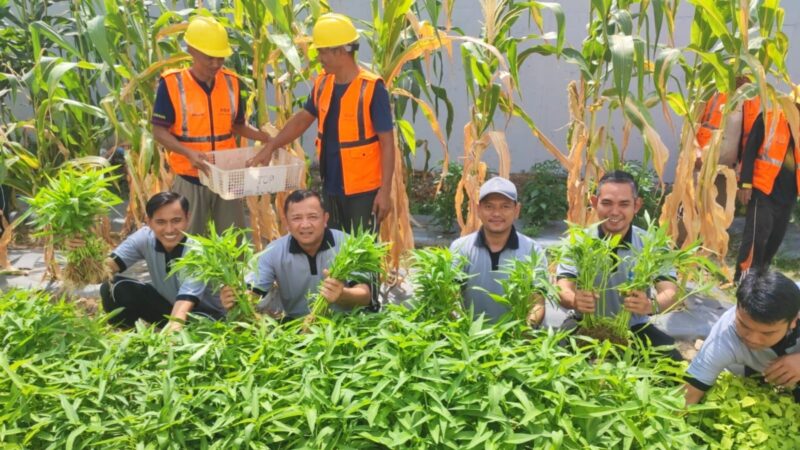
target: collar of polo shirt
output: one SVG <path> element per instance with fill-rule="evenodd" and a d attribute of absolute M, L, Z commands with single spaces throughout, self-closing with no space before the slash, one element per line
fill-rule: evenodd
<path fill-rule="evenodd" d="M 334 247 L 335 245 L 333 234 L 330 229 L 326 227 L 324 234 L 323 239 L 318 252 L 329 249 Z M 290 236 L 289 248 L 289 252 L 295 254 L 305 254 L 305 252 L 299 244 L 294 238 Z"/>
<path fill-rule="evenodd" d="M 501 253 L 503 250 L 510 249 L 515 250 L 519 248 L 519 239 L 516 231 L 513 224 L 508 238 L 504 246 L 500 251 Z M 488 248 L 486 244 L 484 231 L 482 227 L 478 232 L 476 240 L 475 245 L 479 247 Z"/>

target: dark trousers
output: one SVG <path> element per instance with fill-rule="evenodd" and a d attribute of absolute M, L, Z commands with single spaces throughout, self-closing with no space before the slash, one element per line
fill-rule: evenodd
<path fill-rule="evenodd" d="M 738 282 L 742 276 L 750 270 L 762 270 L 769 267 L 782 242 L 792 215 L 794 204 L 784 205 L 776 202 L 769 196 L 764 194 L 758 190 L 753 189 L 751 198 L 747 206 L 746 222 L 737 260 L 734 281 Z"/>
<path fill-rule="evenodd" d="M 132 328 L 139 319 L 162 326 L 168 322 L 167 316 L 172 313 L 173 305 L 166 299 L 150 284 L 141 282 L 137 280 L 119 276 L 115 276 L 110 282 L 104 282 L 100 288 L 103 310 L 109 313 L 120 308 L 124 308 L 121 312 L 110 319 L 109 322 L 116 325 Z M 220 318 L 216 312 L 204 309 L 201 305 L 197 305 L 192 311 L 192 315 L 204 317 L 215 320 Z"/>
<path fill-rule="evenodd" d="M 326 209 L 330 216 L 328 224 L 329 228 L 338 229 L 346 233 L 351 233 L 361 228 L 366 231 L 377 232 L 378 224 L 373 215 L 372 210 L 377 191 L 367 193 L 357 194 L 349 196 L 339 195 L 332 195 L 324 194 L 324 200 Z"/>
<path fill-rule="evenodd" d="M 653 325 L 648 323 L 635 325 L 630 328 L 637 336 L 641 341 L 649 342 L 651 346 L 655 347 L 666 346 L 670 346 L 671 348 L 666 354 L 672 359 L 676 361 L 682 361 L 683 358 L 679 351 L 675 348 L 675 339 Z"/>

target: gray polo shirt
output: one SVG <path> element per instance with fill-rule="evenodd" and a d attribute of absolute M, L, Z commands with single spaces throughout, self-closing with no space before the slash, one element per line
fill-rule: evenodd
<path fill-rule="evenodd" d="M 542 249 L 534 240 L 518 232 L 513 227 L 510 236 L 504 247 L 498 253 L 492 253 L 486 244 L 483 229 L 458 239 L 451 244 L 450 251 L 454 254 L 461 254 L 468 260 L 463 271 L 470 276 L 462 290 L 466 308 L 473 308 L 476 317 L 483 313 L 488 320 L 496 321 L 509 310 L 508 306 L 495 302 L 484 289 L 492 294 L 502 295 L 503 291 L 499 281 L 507 279 L 507 275 L 500 271 L 509 261 L 516 259 L 522 259 L 535 254 L 540 254 L 540 262 L 546 270 L 547 262 Z"/>
<path fill-rule="evenodd" d="M 309 303 L 317 292 L 320 281 L 324 279 L 323 271 L 329 267 L 346 237 L 346 233 L 333 229 L 326 229 L 321 246 L 314 257 L 306 254 L 297 241 L 289 234 L 270 243 L 265 251 L 258 257 L 256 273 L 249 274 L 246 279 L 253 291 L 263 296 L 273 288 L 273 283 L 277 284 L 279 298 L 286 316 L 293 318 L 305 316 L 310 312 Z M 333 311 L 346 312 L 353 309 L 331 304 Z"/>
<path fill-rule="evenodd" d="M 740 364 L 762 373 L 774 359 L 784 355 L 800 353 L 800 327 L 796 327 L 789 332 L 785 338 L 773 347 L 755 350 L 748 348 L 737 335 L 735 325 L 735 317 L 736 307 L 725 312 L 715 324 L 700 350 L 687 369 L 689 376 L 687 382 L 701 390 L 706 391 L 713 385 L 722 371 L 735 364 Z"/>
<path fill-rule="evenodd" d="M 605 295 L 605 309 L 601 310 L 598 305 L 597 314 L 608 317 L 614 317 L 622 310 L 623 298 L 615 287 L 627 281 L 635 264 L 634 260 L 630 257 L 632 248 L 639 250 L 643 248 L 642 236 L 647 232 L 631 224 L 630 228 L 615 251 L 622 261 L 609 278 Z M 579 274 L 577 269 L 568 259 L 560 263 L 557 268 L 557 278 L 576 278 Z M 644 315 L 632 314 L 629 324 L 633 326 L 648 323 L 649 317 Z M 676 276 L 674 270 L 658 276 L 654 281 L 669 280 L 674 280 Z M 604 238 L 604 234 L 600 226 L 595 226 L 590 229 L 600 238 Z M 602 281 L 599 276 L 594 284 L 599 285 Z"/>
<path fill-rule="evenodd" d="M 183 256 L 188 238 L 184 238 L 172 251 L 167 252 L 152 230 L 148 226 L 144 226 L 127 238 L 112 252 L 111 257 L 119 267 L 121 272 L 141 260 L 145 260 L 150 276 L 152 285 L 163 298 L 173 304 L 178 300 L 187 300 L 199 305 L 199 309 L 216 317 L 225 316 L 225 310 L 222 306 L 218 296 L 213 294 L 209 288 L 203 283 L 186 277 L 179 273 L 172 277 L 168 276 L 173 261 Z"/>

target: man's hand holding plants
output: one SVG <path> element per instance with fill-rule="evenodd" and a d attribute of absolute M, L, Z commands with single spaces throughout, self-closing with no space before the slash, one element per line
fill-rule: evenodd
<path fill-rule="evenodd" d="M 345 286 L 343 282 L 330 277 L 327 269 L 323 272 L 326 277 L 320 286 L 319 292 L 326 300 L 330 304 L 336 303 L 339 299 L 344 291 Z"/>
<path fill-rule="evenodd" d="M 642 315 L 648 315 L 653 313 L 653 304 L 644 291 L 633 291 L 626 294 L 623 300 L 623 305 L 626 310 L 632 313 Z"/>
<path fill-rule="evenodd" d="M 767 368 L 764 373 L 767 382 L 790 389 L 792 389 L 800 383 L 800 354 L 790 354 L 775 359 Z"/>
<path fill-rule="evenodd" d="M 598 298 L 598 294 L 593 292 L 586 291 L 580 290 L 576 290 L 574 300 L 574 308 L 579 312 L 586 314 L 593 314 L 595 311 Z"/>

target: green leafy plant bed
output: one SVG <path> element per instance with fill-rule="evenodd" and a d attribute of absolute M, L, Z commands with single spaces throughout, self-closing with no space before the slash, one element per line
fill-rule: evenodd
<path fill-rule="evenodd" d="M 4 330 L 0 352 L 0 448 L 181 448 L 568 448 L 696 448 L 705 436 L 683 416 L 682 366 L 609 344 L 543 331 L 518 340 L 510 330 L 519 323 L 513 321 L 493 326 L 469 317 L 427 320 L 402 307 L 393 307 L 379 314 L 332 315 L 329 320 L 315 322 L 306 333 L 300 333 L 301 322 L 280 325 L 268 319 L 254 323 L 196 321 L 174 335 L 145 326 L 122 332 L 77 314 L 72 306 L 39 293 L 17 290 L 0 296 L 0 329 Z"/>
<path fill-rule="evenodd" d="M 791 394 L 778 392 L 773 388 L 760 384 L 756 379 L 745 379 L 726 372 L 717 382 L 714 388 L 708 393 L 704 402 L 690 418 L 689 422 L 699 428 L 704 440 L 714 449 L 788 449 L 800 448 L 800 404 L 795 403 Z"/>

